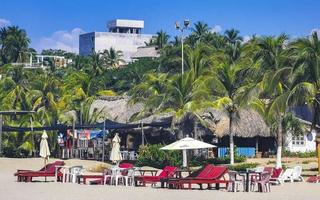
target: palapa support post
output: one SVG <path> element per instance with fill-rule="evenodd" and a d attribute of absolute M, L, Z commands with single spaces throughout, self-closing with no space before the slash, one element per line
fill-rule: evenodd
<path fill-rule="evenodd" d="M 144 134 L 143 125 L 143 121 L 141 121 L 141 132 L 142 136 L 141 134 L 142 140 L 142 146 L 146 145 L 145 144 L 144 139 L 145 138 Z"/>

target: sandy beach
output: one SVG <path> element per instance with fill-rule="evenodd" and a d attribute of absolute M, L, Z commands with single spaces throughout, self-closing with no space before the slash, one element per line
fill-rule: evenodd
<path fill-rule="evenodd" d="M 190 191 L 186 190 L 175 190 L 163 189 L 156 187 L 134 187 L 98 185 L 83 185 L 67 183 L 59 183 L 53 182 L 53 179 L 48 178 L 48 182 L 43 182 L 44 178 L 35 179 L 36 182 L 30 183 L 26 183 L 16 182 L 16 179 L 13 175 L 16 169 L 39 169 L 42 165 L 42 160 L 37 158 L 33 159 L 18 159 L 0 158 L 0 200 L 31 200 L 35 199 L 56 200 L 82 200 L 120 199 L 140 200 L 143 199 L 161 200 L 168 199 L 179 199 L 183 200 L 194 199 L 223 199 L 227 200 L 242 199 L 277 199 L 300 200 L 315 200 L 320 198 L 320 184 L 298 183 L 287 183 L 282 186 L 271 186 L 271 193 L 262 193 L 252 192 L 248 193 L 240 192 L 236 193 L 228 192 L 223 189 L 219 191 L 213 190 L 201 190 L 195 189 Z M 65 161 L 67 165 L 76 165 L 80 164 L 89 169 L 102 163 L 94 161 L 72 160 Z"/>

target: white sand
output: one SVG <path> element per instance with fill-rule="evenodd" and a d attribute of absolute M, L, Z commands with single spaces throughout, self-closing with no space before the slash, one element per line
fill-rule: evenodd
<path fill-rule="evenodd" d="M 255 192 L 245 193 L 243 192 L 233 193 L 222 190 L 218 191 L 214 190 L 175 190 L 147 187 L 136 187 L 92 185 L 82 185 L 67 183 L 58 183 L 52 182 L 53 179 L 48 178 L 49 182 L 43 182 L 24 183 L 16 182 L 16 178 L 12 174 L 18 169 L 39 169 L 42 165 L 42 159 L 16 159 L 0 158 L 0 200 L 36 200 L 40 199 L 47 200 L 79 200 L 126 199 L 132 200 L 137 199 L 157 200 L 179 199 L 183 200 L 206 199 L 230 200 L 239 199 L 251 200 L 266 199 L 272 199 L 276 200 L 280 199 L 297 200 L 315 200 L 320 199 L 320 184 L 296 183 L 287 183 L 282 186 L 271 186 L 271 193 L 259 193 Z M 69 160 L 65 162 L 68 165 L 84 165 L 87 169 L 100 163 L 92 161 Z M 34 179 L 42 182 L 44 178 Z"/>

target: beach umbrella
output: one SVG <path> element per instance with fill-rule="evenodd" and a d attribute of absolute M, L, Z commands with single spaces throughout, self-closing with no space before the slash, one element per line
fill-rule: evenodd
<path fill-rule="evenodd" d="M 50 151 L 47 140 L 48 136 L 45 130 L 44 129 L 42 136 L 41 135 L 40 150 L 40 155 L 44 160 L 44 165 L 46 168 L 46 165 L 50 155 Z M 46 177 L 45 180 L 46 182 Z"/>
<path fill-rule="evenodd" d="M 112 148 L 111 152 L 110 159 L 112 162 L 119 163 L 122 159 L 121 153 L 120 150 L 120 144 L 121 140 L 119 136 L 118 137 L 118 133 L 116 133 L 116 134 L 112 140 Z"/>
<path fill-rule="evenodd" d="M 163 150 L 182 150 L 183 154 L 183 167 L 187 167 L 187 150 L 190 149 L 198 149 L 213 148 L 217 146 L 210 144 L 197 140 L 194 139 L 187 136 L 186 137 L 182 139 L 170 144 L 166 146 L 161 148 Z"/>

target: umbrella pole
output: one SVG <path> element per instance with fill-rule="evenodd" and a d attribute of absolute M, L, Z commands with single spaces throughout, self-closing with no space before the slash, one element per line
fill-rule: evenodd
<path fill-rule="evenodd" d="M 46 172 L 46 157 L 44 160 L 44 169 Z M 47 177 L 45 175 L 45 182 L 47 182 Z"/>
<path fill-rule="evenodd" d="M 186 168 L 187 166 L 187 150 L 185 149 L 183 149 L 183 168 Z"/>

